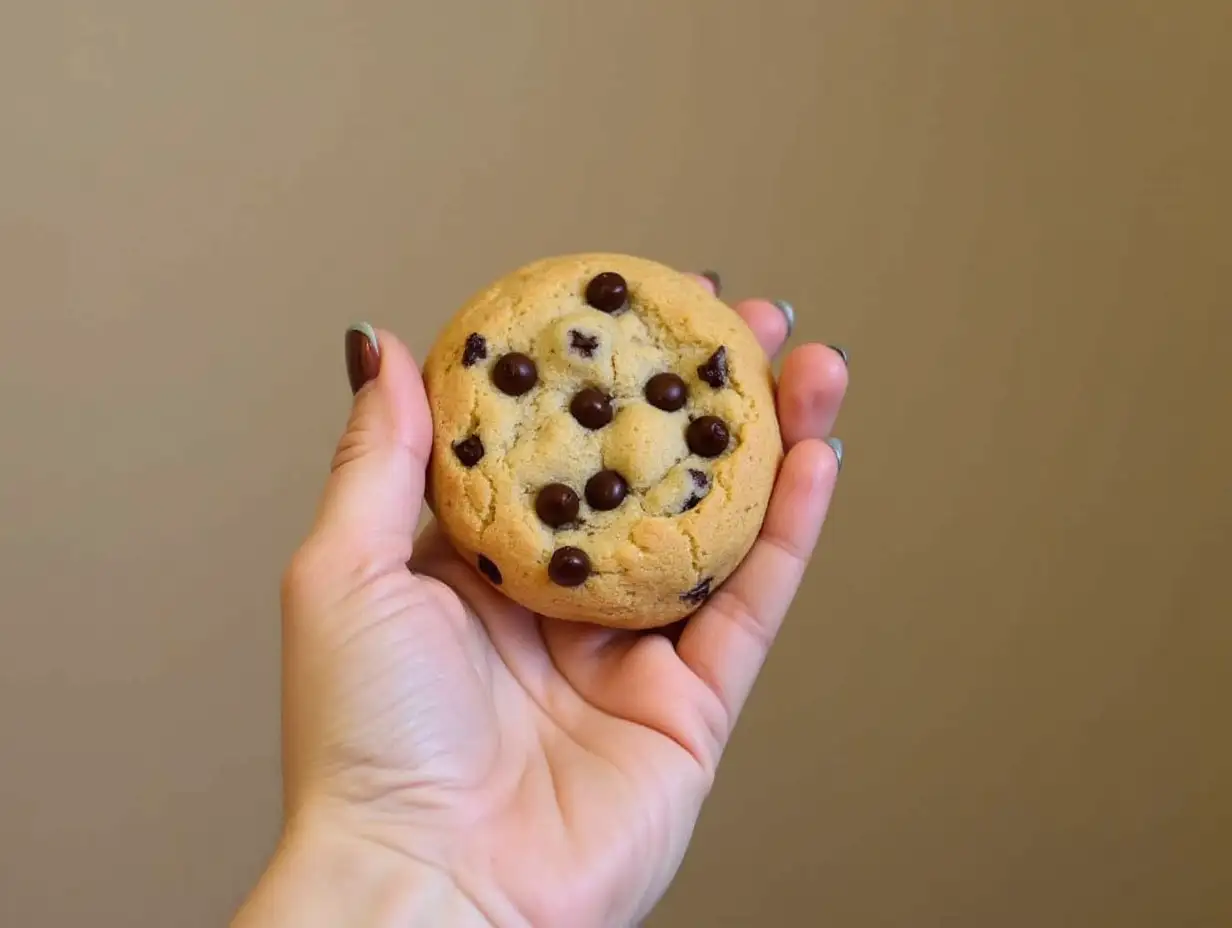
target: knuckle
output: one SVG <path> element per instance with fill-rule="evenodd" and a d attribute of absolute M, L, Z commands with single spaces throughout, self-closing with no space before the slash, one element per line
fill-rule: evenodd
<path fill-rule="evenodd" d="M 346 430 L 337 444 L 330 468 L 331 473 L 335 472 L 362 457 L 371 444 L 371 435 L 368 431 L 351 423 Z"/>
<path fill-rule="evenodd" d="M 729 694 L 723 685 L 721 676 L 707 661 L 695 661 L 694 672 L 711 698 L 702 700 L 702 718 L 705 730 L 706 750 L 697 752 L 705 759 L 703 767 L 713 773 L 722 754 L 723 748 L 731 736 L 734 726 L 735 707 Z"/>
<path fill-rule="evenodd" d="M 764 616 L 759 616 L 746 596 L 734 587 L 724 587 L 717 592 L 708 605 L 725 618 L 730 624 L 752 640 L 756 648 L 761 652 L 768 651 L 774 641 L 777 631 L 777 623 Z"/>
<path fill-rule="evenodd" d="M 807 565 L 812 553 L 809 548 L 781 532 L 769 532 L 762 535 L 762 541 L 770 547 L 778 551 L 792 569 L 802 569 Z"/>
<path fill-rule="evenodd" d="M 369 403 L 358 402 L 352 408 L 345 429 L 336 446 L 331 466 L 331 473 L 362 457 L 379 444 L 384 430 L 378 414 Z"/>

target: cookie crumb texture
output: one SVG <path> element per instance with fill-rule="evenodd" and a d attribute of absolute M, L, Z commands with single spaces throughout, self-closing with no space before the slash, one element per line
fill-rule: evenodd
<path fill-rule="evenodd" d="M 616 254 L 585 254 L 539 260 L 514 272 L 472 298 L 445 329 L 427 359 L 424 372 L 435 428 L 432 464 L 433 508 L 443 530 L 486 579 L 517 603 L 549 617 L 627 628 L 652 628 L 672 623 L 696 611 L 742 562 L 760 530 L 782 454 L 770 364 L 754 335 L 739 316 L 688 276 L 650 260 Z"/>

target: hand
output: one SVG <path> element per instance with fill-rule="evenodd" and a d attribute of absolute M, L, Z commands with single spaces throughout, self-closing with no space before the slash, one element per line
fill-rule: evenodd
<path fill-rule="evenodd" d="M 421 377 L 407 349 L 384 332 L 349 336 L 349 362 L 356 398 L 313 529 L 287 571 L 284 586 L 284 771 L 287 826 L 281 851 L 236 924 L 331 924 L 330 908 L 351 925 L 393 923 L 594 926 L 635 924 L 651 910 L 677 871 L 726 744 L 801 579 L 820 532 L 841 460 L 841 444 L 826 442 L 848 384 L 845 358 L 825 345 L 804 345 L 787 356 L 777 391 L 786 454 L 760 539 L 738 572 L 684 626 L 651 633 L 624 632 L 542 619 L 499 596 L 432 527 L 412 544 L 421 511 L 432 425 Z M 735 306 L 770 354 L 778 353 L 789 333 L 790 312 L 761 299 Z M 332 879 L 349 898 L 326 899 Z"/>

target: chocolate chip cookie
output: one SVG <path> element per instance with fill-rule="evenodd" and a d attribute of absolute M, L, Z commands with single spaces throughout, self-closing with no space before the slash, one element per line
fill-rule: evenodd
<path fill-rule="evenodd" d="M 692 613 L 729 577 L 750 549 L 762 523 L 783 451 L 769 360 L 745 322 L 692 278 L 653 261 L 616 254 L 583 254 L 539 260 L 510 274 L 470 299 L 449 324 L 427 358 L 424 375 L 436 429 L 430 468 L 431 504 L 445 534 L 482 575 L 511 599 L 545 616 L 625 628 L 649 628 L 668 624 Z"/>

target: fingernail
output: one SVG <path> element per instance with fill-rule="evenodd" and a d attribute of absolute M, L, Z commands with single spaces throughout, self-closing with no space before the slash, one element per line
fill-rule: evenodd
<path fill-rule="evenodd" d="M 790 338 L 794 330 L 795 324 L 795 313 L 792 304 L 784 300 L 776 300 L 772 302 L 783 314 L 787 322 L 787 335 Z"/>
<path fill-rule="evenodd" d="M 835 345 L 829 345 L 828 347 L 839 355 L 843 361 L 845 365 L 849 367 L 849 355 L 847 349 L 841 346 Z"/>
<path fill-rule="evenodd" d="M 345 340 L 345 351 L 348 377 L 353 394 L 357 394 L 363 386 L 378 376 L 380 368 L 380 350 L 375 330 L 367 323 L 360 323 L 348 327 Z"/>
<path fill-rule="evenodd" d="M 708 279 L 712 285 L 716 296 L 721 295 L 722 289 L 722 285 L 721 278 L 718 272 L 713 270 L 706 270 L 701 272 L 702 276 Z"/>
<path fill-rule="evenodd" d="M 832 448 L 837 460 L 837 471 L 841 473 L 843 461 L 844 446 L 842 440 L 836 437 L 826 438 L 826 443 Z"/>

